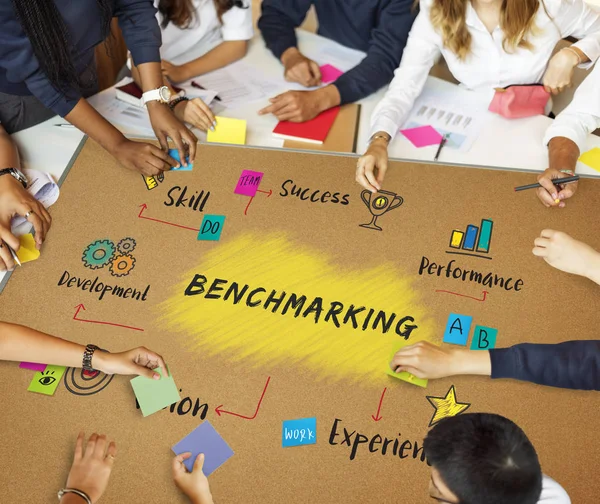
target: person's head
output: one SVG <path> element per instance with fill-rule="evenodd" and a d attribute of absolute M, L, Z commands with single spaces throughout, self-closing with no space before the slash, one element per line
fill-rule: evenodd
<path fill-rule="evenodd" d="M 471 413 L 448 418 L 441 421 L 430 430 L 424 441 L 424 450 L 431 467 L 430 496 L 440 502 L 452 504 L 536 504 L 540 497 L 542 485 L 542 472 L 535 449 L 523 431 L 513 422 L 499 415 L 483 413 Z"/>
<path fill-rule="evenodd" d="M 159 0 L 158 9 L 163 18 L 162 23 L 163 29 L 171 22 L 182 29 L 188 28 L 194 20 L 195 16 L 195 10 L 192 0 Z M 234 7 L 245 8 L 243 0 L 213 0 L 216 8 L 219 21 L 224 14 Z"/>
<path fill-rule="evenodd" d="M 466 17 L 469 0 L 434 0 L 430 14 L 431 22 L 441 35 L 445 46 L 455 54 L 461 60 L 466 59 L 471 49 L 471 36 L 466 23 Z M 500 0 L 500 26 L 504 33 L 503 47 L 505 51 L 512 51 L 519 47 L 528 49 L 532 47 L 526 38 L 535 29 L 534 20 L 540 5 L 545 9 L 543 0 Z M 486 3 L 497 0 L 486 0 Z"/>
<path fill-rule="evenodd" d="M 72 59 L 72 43 L 62 17 L 56 6 L 54 1 L 42 0 L 12 0 L 14 10 L 25 34 L 28 38 L 41 69 L 46 75 L 55 89 L 68 94 L 70 89 L 79 88 L 79 77 Z M 108 34 L 113 12 L 113 0 L 96 0 L 98 7 L 99 17 L 98 21 L 102 27 L 102 33 Z"/>

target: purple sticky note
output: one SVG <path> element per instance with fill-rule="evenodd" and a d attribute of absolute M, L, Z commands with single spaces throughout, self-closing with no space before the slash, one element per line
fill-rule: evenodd
<path fill-rule="evenodd" d="M 234 193 L 237 194 L 253 197 L 255 196 L 261 181 L 264 173 L 247 170 L 243 170 L 241 175 L 237 183 Z"/>
<path fill-rule="evenodd" d="M 441 134 L 431 126 L 428 125 L 419 127 L 401 130 L 400 131 L 415 147 L 419 148 L 432 145 L 439 145 L 443 138 Z"/>
<path fill-rule="evenodd" d="M 344 72 L 333 66 L 329 64 L 326 64 L 320 67 L 321 75 L 321 80 L 323 84 L 327 84 L 332 82 L 338 79 Z"/>
<path fill-rule="evenodd" d="M 20 368 L 27 369 L 39 372 L 44 372 L 47 366 L 46 364 L 33 363 L 29 362 L 21 362 L 19 365 Z"/>
<path fill-rule="evenodd" d="M 203 452 L 205 458 L 203 468 L 204 475 L 208 476 L 235 454 L 226 442 L 208 421 L 205 421 L 184 438 L 171 448 L 176 455 L 187 452 L 191 452 L 192 456 L 183 462 L 190 472 L 193 470 L 193 465 L 198 455 Z"/>

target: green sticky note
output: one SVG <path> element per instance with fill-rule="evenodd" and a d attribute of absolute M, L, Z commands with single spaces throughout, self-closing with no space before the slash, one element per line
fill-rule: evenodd
<path fill-rule="evenodd" d="M 405 343 L 401 343 L 395 345 L 394 349 L 390 355 L 390 357 L 386 363 L 386 374 L 393 377 L 414 385 L 421 387 L 426 388 L 429 380 L 419 378 L 408 372 L 404 371 L 397 373 L 392 370 L 389 365 L 397 351 L 403 347 L 408 345 Z"/>
<path fill-rule="evenodd" d="M 44 371 L 35 373 L 33 378 L 27 390 L 33 392 L 53 396 L 65 371 L 65 367 L 61 366 L 48 365 Z"/>
<path fill-rule="evenodd" d="M 179 392 L 171 374 L 168 378 L 163 376 L 159 368 L 153 370 L 162 375 L 159 380 L 139 376 L 131 380 L 131 384 L 143 415 L 145 417 L 150 415 L 180 400 Z"/>

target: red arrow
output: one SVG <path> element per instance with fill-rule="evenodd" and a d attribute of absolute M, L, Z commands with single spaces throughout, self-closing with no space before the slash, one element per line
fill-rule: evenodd
<path fill-rule="evenodd" d="M 246 416 L 242 415 L 232 412 L 221 409 L 223 405 L 220 405 L 215 408 L 215 411 L 219 417 L 222 414 L 227 414 L 249 420 L 255 419 L 258 413 L 263 399 L 270 381 L 270 375 L 265 384 L 262 394 L 260 398 L 253 416 Z"/>
<path fill-rule="evenodd" d="M 254 198 L 254 196 L 252 196 L 249 201 L 244 211 L 244 215 L 248 215 L 247 214 L 248 209 Z M 267 194 L 267 198 L 271 196 L 273 192 L 271 188 L 267 193 L 267 191 L 259 190 L 257 188 L 257 192 L 261 192 L 262 193 Z"/>
<path fill-rule="evenodd" d="M 384 388 L 384 389 L 381 396 L 378 407 L 377 412 L 375 416 L 371 415 L 371 418 L 376 422 L 380 421 L 382 418 L 380 415 L 381 408 L 385 393 L 387 389 L 388 388 Z"/>
<path fill-rule="evenodd" d="M 96 324 L 107 325 L 124 328 L 143 332 L 145 329 L 125 325 L 114 323 L 102 321 L 90 320 L 78 318 L 78 314 L 79 314 L 81 310 L 87 310 L 83 304 L 80 304 L 75 307 L 76 311 L 73 317 L 73 320 L 90 323 Z"/>
<path fill-rule="evenodd" d="M 471 299 L 481 302 L 487 301 L 486 300 L 488 292 L 489 291 L 482 291 L 483 297 L 482 299 L 477 298 L 449 291 L 443 290 L 437 290 L 434 292 L 439 292 L 446 293 L 454 295 Z"/>
<path fill-rule="evenodd" d="M 190 230 L 197 232 L 199 232 L 199 229 L 189 227 L 157 219 L 148 217 L 143 215 L 143 212 L 148 208 L 147 204 L 143 203 L 145 204 L 140 205 L 141 209 L 138 215 L 139 218 L 148 220 L 165 224 L 185 229 Z"/>

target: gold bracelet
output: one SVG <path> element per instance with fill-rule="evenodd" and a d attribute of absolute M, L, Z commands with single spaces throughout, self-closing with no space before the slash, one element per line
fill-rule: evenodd
<path fill-rule="evenodd" d="M 389 145 L 391 138 L 387 133 L 382 133 L 384 134 L 374 134 L 369 140 L 369 145 L 375 140 L 380 138 L 386 140 L 386 141 Z"/>

